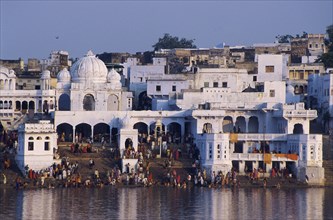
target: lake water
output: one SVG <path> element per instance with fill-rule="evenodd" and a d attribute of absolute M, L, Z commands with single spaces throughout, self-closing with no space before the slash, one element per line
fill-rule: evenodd
<path fill-rule="evenodd" d="M 140 188 L 123 188 L 105 187 L 101 189 L 96 188 L 92 189 L 81 188 L 61 189 L 22 190 L 6 189 L 0 189 L 0 200 L 1 204 L 0 215 L 0 220 L 15 219 L 137 219 L 243 219 L 333 219 L 333 188 L 282 189 L 245 188 L 235 189 L 226 188 L 222 189 L 197 188 L 185 189 L 178 189 L 162 187 Z"/>

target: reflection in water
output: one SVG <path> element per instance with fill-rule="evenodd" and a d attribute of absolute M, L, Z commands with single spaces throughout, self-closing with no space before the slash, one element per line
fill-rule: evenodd
<path fill-rule="evenodd" d="M 10 189 L 0 189 L 0 200 L 1 204 L 0 219 L 83 219 L 87 218 L 102 219 L 108 218 L 117 219 L 167 219 L 184 217 L 198 219 L 302 219 L 332 219 L 333 217 L 331 205 L 333 201 L 333 188 L 287 189 L 265 189 L 261 188 L 251 189 L 219 189 L 197 188 L 190 189 L 158 188 L 118 188 L 106 187 L 101 189 L 51 189 L 18 191 Z"/>

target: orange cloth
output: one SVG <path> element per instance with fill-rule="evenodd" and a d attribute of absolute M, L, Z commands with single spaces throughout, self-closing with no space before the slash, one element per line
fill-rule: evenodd
<path fill-rule="evenodd" d="M 298 155 L 296 154 L 275 154 L 276 157 L 283 157 L 293 160 L 298 160 Z"/>
<path fill-rule="evenodd" d="M 237 143 L 238 141 L 238 134 L 236 133 L 230 133 L 230 137 L 229 138 L 231 143 Z"/>
<path fill-rule="evenodd" d="M 269 153 L 265 154 L 264 155 L 264 163 L 267 164 L 271 164 L 272 160 L 272 155 Z"/>

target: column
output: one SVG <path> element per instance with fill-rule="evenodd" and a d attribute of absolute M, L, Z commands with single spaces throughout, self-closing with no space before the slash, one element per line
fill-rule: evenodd
<path fill-rule="evenodd" d="M 185 124 L 181 124 L 181 143 L 184 143 L 185 137 Z"/>
<path fill-rule="evenodd" d="M 239 161 L 239 173 L 241 174 L 245 174 L 244 170 L 245 166 L 245 161 Z"/>
<path fill-rule="evenodd" d="M 91 133 L 92 131 L 91 136 L 92 140 L 91 140 L 93 143 L 94 132 L 94 128 L 95 127 L 91 126 Z"/>
<path fill-rule="evenodd" d="M 73 126 L 73 136 L 72 134 L 73 138 L 72 142 L 75 143 L 76 135 L 75 130 L 75 126 Z"/>
<path fill-rule="evenodd" d="M 246 129 L 245 133 L 248 133 L 249 128 L 248 130 L 249 122 L 249 118 L 247 117 L 245 117 Z"/>

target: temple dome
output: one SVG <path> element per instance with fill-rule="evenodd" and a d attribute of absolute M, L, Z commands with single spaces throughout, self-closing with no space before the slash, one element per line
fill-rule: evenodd
<path fill-rule="evenodd" d="M 45 70 L 42 72 L 41 79 L 50 79 L 51 78 L 51 74 L 49 70 Z"/>
<path fill-rule="evenodd" d="M 97 83 L 105 83 L 107 79 L 107 72 L 108 74 L 107 68 L 103 61 L 102 61 L 94 55 L 92 51 L 87 51 L 89 52 L 85 56 L 81 58 L 76 62 L 73 65 L 71 69 L 71 77 L 73 82 L 77 82 L 81 83 L 82 82 L 89 81 Z"/>
<path fill-rule="evenodd" d="M 121 82 L 121 77 L 119 73 L 116 70 L 112 69 L 111 69 L 108 74 L 107 78 L 109 83 L 111 84 L 111 88 L 114 89 L 121 89 L 122 86 L 120 80 Z"/>
<path fill-rule="evenodd" d="M 71 80 L 71 76 L 69 70 L 68 72 L 67 68 L 64 68 L 64 69 L 60 71 L 57 75 L 57 78 L 58 82 L 69 82 Z"/>

